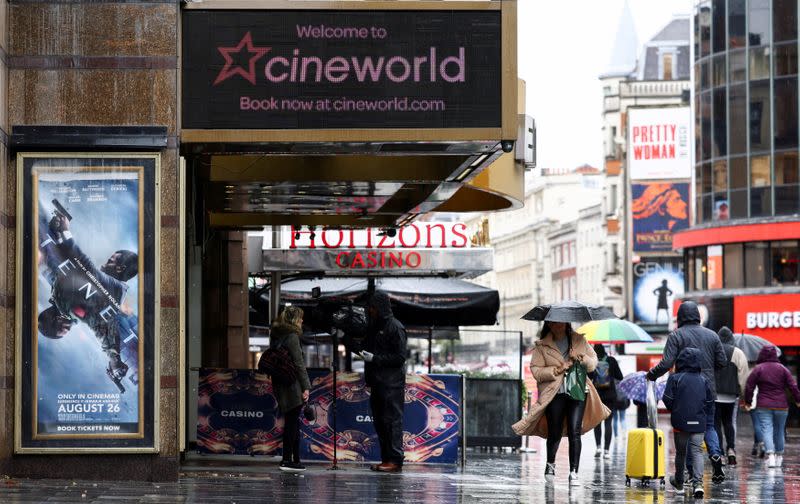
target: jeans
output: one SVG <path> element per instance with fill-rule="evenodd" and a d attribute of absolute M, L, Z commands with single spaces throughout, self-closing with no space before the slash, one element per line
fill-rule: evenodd
<path fill-rule="evenodd" d="M 373 415 L 373 422 L 378 438 L 382 462 L 394 463 L 402 466 L 404 461 L 403 440 L 403 428 L 402 424 L 404 405 L 404 387 L 388 387 L 380 385 L 371 387 L 370 402 Z"/>
<path fill-rule="evenodd" d="M 300 451 L 299 447 L 300 437 L 300 422 L 299 417 L 302 406 L 300 406 L 288 411 L 284 416 L 284 428 L 282 441 L 283 453 L 282 459 L 286 462 L 300 462 Z"/>
<path fill-rule="evenodd" d="M 566 394 L 562 393 L 556 395 L 546 408 L 545 415 L 548 427 L 547 446 L 547 463 L 554 463 L 557 451 L 561 441 L 564 421 L 567 425 L 567 435 L 569 443 L 569 457 L 570 471 L 578 471 L 581 449 L 581 439 L 582 423 L 585 407 L 585 401 L 576 401 Z"/>
<path fill-rule="evenodd" d="M 735 450 L 735 429 L 734 425 L 735 417 L 734 413 L 737 406 L 737 402 L 715 402 L 715 428 L 721 446 L 724 434 L 727 450 Z"/>
<path fill-rule="evenodd" d="M 604 427 L 605 431 L 604 447 L 607 452 L 610 448 L 612 437 L 612 430 L 613 414 L 612 414 L 602 422 L 595 427 L 594 430 L 596 445 L 598 448 L 601 446 L 602 430 Z"/>
<path fill-rule="evenodd" d="M 618 436 L 620 432 L 626 428 L 626 410 L 620 409 L 613 409 L 611 416 L 613 420 L 612 424 L 613 432 L 613 436 Z"/>
<path fill-rule="evenodd" d="M 761 430 L 760 425 L 756 417 L 756 410 L 754 409 L 750 411 L 750 417 L 753 424 L 754 434 L 754 440 L 757 444 L 763 442 L 763 435 Z"/>
<path fill-rule="evenodd" d="M 702 453 L 703 433 L 694 433 L 679 431 L 674 431 L 674 440 L 676 452 L 675 459 L 675 479 L 677 483 L 683 484 L 684 480 L 684 460 L 688 461 L 686 465 L 689 469 L 690 475 L 694 480 L 702 482 L 703 468 L 704 463 Z"/>
<path fill-rule="evenodd" d="M 766 453 L 773 453 L 782 454 L 784 450 L 785 436 L 785 426 L 788 415 L 788 410 L 757 408 L 754 411 L 754 418 L 758 423 L 762 434 Z"/>

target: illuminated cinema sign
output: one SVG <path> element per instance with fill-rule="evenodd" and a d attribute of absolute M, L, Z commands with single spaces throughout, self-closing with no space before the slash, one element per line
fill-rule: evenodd
<path fill-rule="evenodd" d="M 199 10 L 183 13 L 183 127 L 198 129 L 319 129 L 342 128 L 451 128 L 500 127 L 501 123 L 501 13 L 495 10 L 463 11 L 212 11 Z"/>

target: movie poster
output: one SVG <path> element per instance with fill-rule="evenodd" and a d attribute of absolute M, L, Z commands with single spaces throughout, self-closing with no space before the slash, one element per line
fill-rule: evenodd
<path fill-rule="evenodd" d="M 672 252 L 672 237 L 675 232 L 689 227 L 689 182 L 673 183 L 650 182 L 648 183 L 634 183 L 631 187 L 631 210 L 633 226 L 633 252 Z"/>
<path fill-rule="evenodd" d="M 633 265 L 633 305 L 634 321 L 638 323 L 668 326 L 672 315 L 674 300 L 680 297 L 684 292 L 684 269 L 681 257 L 664 257 L 662 258 L 643 258 L 640 262 Z"/>
<path fill-rule="evenodd" d="M 29 439 L 41 448 L 60 447 L 102 447 L 135 448 L 153 446 L 152 407 L 153 390 L 152 383 L 155 345 L 153 330 L 153 211 L 145 212 L 148 198 L 152 206 L 155 159 L 72 158 L 34 158 L 23 156 L 26 223 L 23 258 L 27 293 L 32 313 L 22 318 L 31 322 L 23 338 L 23 359 L 30 364 L 23 379 L 23 418 L 29 414 Z"/>

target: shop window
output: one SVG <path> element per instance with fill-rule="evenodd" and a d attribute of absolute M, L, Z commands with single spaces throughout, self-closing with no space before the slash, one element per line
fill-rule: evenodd
<path fill-rule="evenodd" d="M 745 243 L 745 287 L 761 287 L 769 285 L 768 279 L 770 278 L 769 267 L 769 247 L 767 243 L 755 242 Z"/>
<path fill-rule="evenodd" d="M 750 148 L 752 152 L 763 151 L 769 151 L 771 147 L 770 134 L 770 107 L 771 103 L 770 94 L 770 85 L 769 81 L 762 81 L 758 82 L 751 82 L 750 87 L 749 121 L 750 133 Z"/>
<path fill-rule="evenodd" d="M 770 76 L 770 48 L 768 47 L 759 47 L 751 49 L 749 53 L 749 77 L 751 81 L 755 80 L 768 79 Z"/>
<path fill-rule="evenodd" d="M 774 162 L 775 180 L 775 211 L 776 215 L 790 215 L 800 212 L 800 168 L 798 165 L 798 154 L 795 150 L 788 152 L 776 153 Z"/>
<path fill-rule="evenodd" d="M 797 0 L 772 0 L 773 20 L 773 38 L 775 42 L 788 41 L 797 39 Z"/>
<path fill-rule="evenodd" d="M 730 131 L 729 150 L 731 154 L 742 154 L 747 152 L 747 105 L 746 86 L 742 84 L 734 86 L 730 86 L 729 99 L 729 112 L 730 116 L 729 127 Z"/>
<path fill-rule="evenodd" d="M 746 0 L 729 0 L 728 5 L 728 24 L 729 40 L 728 44 L 730 49 L 738 48 L 742 48 L 746 46 Z"/>
<path fill-rule="evenodd" d="M 713 91 L 713 157 L 727 156 L 727 95 L 726 90 L 724 88 Z"/>
<path fill-rule="evenodd" d="M 760 216 L 771 215 L 771 184 L 770 161 L 770 156 L 758 156 L 751 158 L 750 171 L 750 216 L 755 217 Z"/>
<path fill-rule="evenodd" d="M 707 261 L 706 252 L 707 254 L 706 248 L 696 248 L 693 260 L 693 265 L 690 266 L 693 271 L 693 278 L 694 282 L 693 286 L 693 290 L 705 290 L 707 287 L 707 268 L 706 259 Z"/>
<path fill-rule="evenodd" d="M 796 77 L 790 78 L 782 78 L 774 80 L 774 110 L 780 112 L 775 114 L 774 123 L 774 149 L 795 148 L 798 146 L 798 81 Z"/>
<path fill-rule="evenodd" d="M 749 11 L 748 15 L 749 25 L 748 37 L 750 46 L 756 46 L 764 44 L 769 44 L 771 39 L 771 30 L 770 7 L 771 0 L 749 0 Z"/>
<path fill-rule="evenodd" d="M 773 242 L 771 247 L 772 263 L 772 285 L 781 286 L 793 286 L 800 285 L 798 274 L 798 264 L 800 260 L 800 250 L 798 241 L 783 241 L 781 242 Z"/>
<path fill-rule="evenodd" d="M 743 246 L 741 243 L 724 245 L 723 252 L 724 288 L 739 288 L 744 287 L 744 273 Z"/>
<path fill-rule="evenodd" d="M 796 75 L 798 67 L 797 50 L 797 42 L 791 42 L 791 43 L 776 45 L 775 48 L 775 57 L 774 74 L 776 77 L 785 76 Z"/>

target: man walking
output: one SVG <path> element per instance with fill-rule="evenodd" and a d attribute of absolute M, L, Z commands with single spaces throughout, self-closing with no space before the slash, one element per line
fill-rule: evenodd
<path fill-rule="evenodd" d="M 701 319 L 697 304 L 691 301 L 685 301 L 679 308 L 677 315 L 678 328 L 669 335 L 661 361 L 647 373 L 647 378 L 652 381 L 665 374 L 674 364 L 681 351 L 685 348 L 697 348 L 701 354 L 701 365 L 702 373 L 709 381 L 714 399 L 716 401 L 715 369 L 722 369 L 727 363 L 726 356 L 721 342 L 716 333 L 700 325 Z M 712 481 L 719 484 L 726 478 L 722 466 L 722 453 L 714 422 L 714 415 L 708 415 L 704 439 L 707 446 L 713 469 Z"/>
<path fill-rule="evenodd" d="M 724 349 L 726 357 L 726 366 L 721 369 L 716 370 L 715 377 L 717 389 L 717 398 L 715 404 L 715 427 L 721 445 L 724 433 L 726 444 L 726 453 L 729 465 L 736 465 L 735 439 L 736 435 L 736 421 L 739 398 L 745 389 L 746 381 L 749 374 L 749 368 L 746 356 L 742 350 L 734 346 L 734 337 L 732 331 L 727 327 L 723 327 L 717 332 Z"/>
<path fill-rule="evenodd" d="M 370 389 L 370 402 L 372 410 L 374 426 L 378 436 L 382 463 L 371 466 L 372 470 L 382 472 L 401 472 L 404 458 L 403 447 L 403 432 L 402 423 L 404 402 L 406 339 L 405 327 L 393 316 L 389 298 L 386 293 L 378 291 L 371 297 L 369 305 L 369 328 L 362 355 L 365 361 L 365 380 Z"/>

